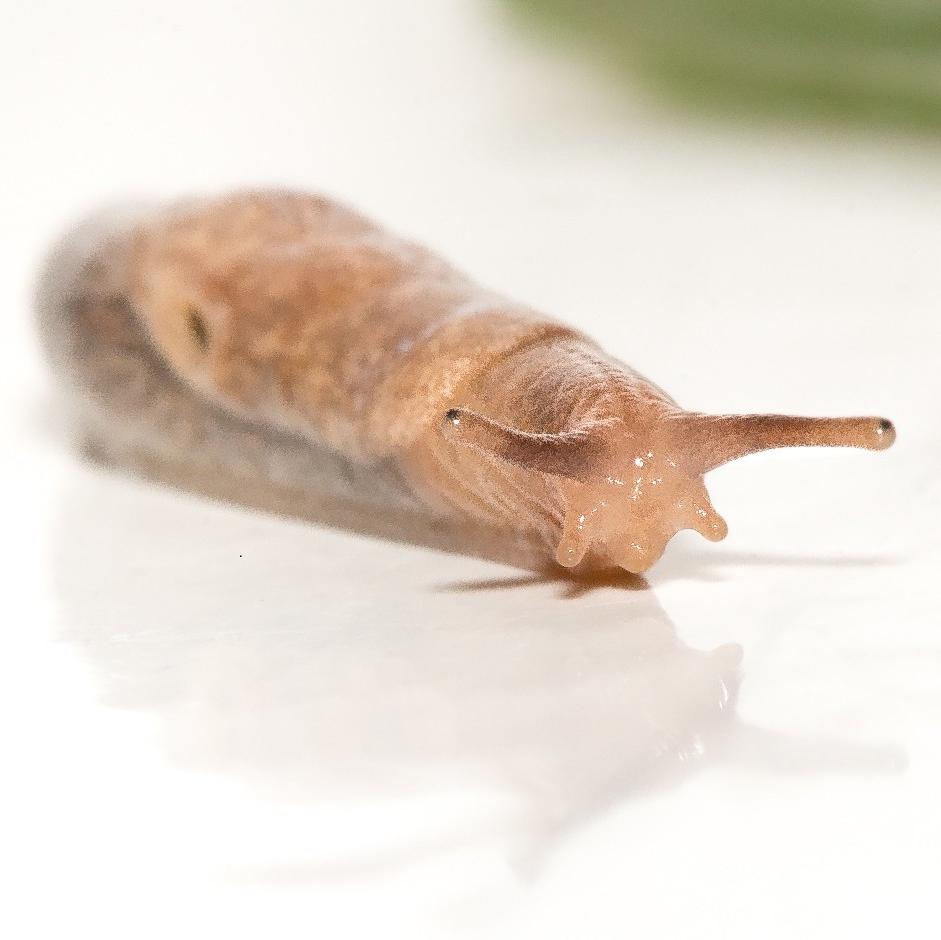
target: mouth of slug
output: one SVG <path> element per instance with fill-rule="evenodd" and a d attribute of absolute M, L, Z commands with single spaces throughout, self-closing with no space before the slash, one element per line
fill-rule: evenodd
<path fill-rule="evenodd" d="M 557 561 L 568 568 L 577 565 L 588 552 L 631 573 L 643 573 L 657 562 L 676 533 L 686 529 L 694 530 L 709 541 L 718 542 L 726 537 L 728 530 L 726 522 L 713 507 L 702 476 L 689 473 L 669 457 L 656 457 L 652 447 L 641 456 L 634 459 L 629 472 L 585 482 L 569 481 L 561 490 L 565 505 L 561 535 L 556 554 Z"/>
<path fill-rule="evenodd" d="M 602 545 L 602 549 L 614 564 L 633 574 L 644 573 L 660 560 L 673 536 L 682 529 L 672 533 L 666 533 L 640 538 L 625 537 Z M 719 516 L 716 520 L 710 520 L 701 526 L 688 526 L 710 541 L 719 542 L 727 536 L 727 525 Z"/>
<path fill-rule="evenodd" d="M 626 545 L 619 546 L 617 550 L 611 552 L 612 559 L 616 565 L 633 574 L 640 574 L 646 571 L 656 563 L 664 553 L 667 541 L 655 544 L 646 544 L 635 542 L 631 542 Z"/>

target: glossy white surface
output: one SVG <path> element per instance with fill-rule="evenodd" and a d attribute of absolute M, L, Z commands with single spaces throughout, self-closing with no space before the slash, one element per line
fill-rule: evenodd
<path fill-rule="evenodd" d="M 244 936 L 731 937 L 938 936 L 935 896 L 941 868 L 941 592 L 938 263 L 941 146 L 876 135 L 717 127 L 664 117 L 617 97 L 589 69 L 505 29 L 493 9 L 468 2 L 163 4 L 154 12 L 116 3 L 18 8 L 0 42 L 6 116 L 2 368 L 4 624 L 0 665 L 4 747 L 1 929 L 6 936 Z M 650 575 L 653 591 L 578 590 L 488 563 L 257 516 L 85 467 L 62 443 L 55 398 L 35 350 L 28 313 L 29 283 L 46 242 L 76 213 L 110 198 L 224 188 L 252 181 L 328 189 L 436 247 L 484 280 L 582 326 L 689 406 L 704 410 L 889 415 L 900 432 L 888 453 L 808 452 L 757 455 L 709 475 L 710 494 L 731 528 L 721 546 L 684 534 Z"/>

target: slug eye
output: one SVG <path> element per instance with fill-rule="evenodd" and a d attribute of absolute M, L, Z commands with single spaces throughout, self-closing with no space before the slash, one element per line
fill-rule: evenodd
<path fill-rule="evenodd" d="M 210 332 L 209 327 L 201 311 L 196 306 L 189 306 L 186 311 L 186 326 L 191 342 L 200 353 L 204 353 L 208 351 L 210 343 Z"/>

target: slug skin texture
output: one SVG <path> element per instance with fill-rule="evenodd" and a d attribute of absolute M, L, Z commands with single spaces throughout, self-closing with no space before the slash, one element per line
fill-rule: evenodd
<path fill-rule="evenodd" d="M 677 531 L 689 528 L 716 542 L 726 536 L 728 526 L 711 505 L 702 477 L 712 468 L 759 450 L 799 446 L 844 446 L 880 450 L 892 445 L 893 424 L 880 417 L 805 418 L 776 415 L 708 415 L 683 410 L 662 389 L 607 354 L 582 333 L 480 287 L 428 250 L 385 232 L 362 216 L 326 198 L 289 192 L 248 192 L 88 222 L 66 237 L 53 254 L 40 284 L 39 312 L 42 337 L 55 366 L 67 378 L 95 439 L 171 458 L 178 464 L 223 464 L 237 474 L 248 465 L 276 484 L 315 488 L 322 463 L 305 466 L 305 452 L 326 452 L 376 482 L 374 496 L 399 499 L 448 522 L 497 530 L 509 545 L 522 536 L 565 567 L 648 570 Z"/>

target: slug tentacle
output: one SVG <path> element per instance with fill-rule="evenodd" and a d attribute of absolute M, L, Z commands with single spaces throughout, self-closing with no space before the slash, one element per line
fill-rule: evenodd
<path fill-rule="evenodd" d="M 679 426 L 679 433 L 690 445 L 692 463 L 703 473 L 750 454 L 770 449 L 807 446 L 824 447 L 852 447 L 873 450 L 884 450 L 894 442 L 896 434 L 893 424 L 883 417 L 816 418 L 769 414 L 733 415 L 716 415 L 685 413 L 674 419 Z"/>
<path fill-rule="evenodd" d="M 588 528 L 588 517 L 582 508 L 570 505 L 565 514 L 562 533 L 556 552 L 556 559 L 559 564 L 565 567 L 574 567 L 582 562 L 591 544 L 591 535 Z"/>
<path fill-rule="evenodd" d="M 604 472 L 600 469 L 610 446 L 601 433 L 611 427 L 613 421 L 597 421 L 573 430 L 555 433 L 532 433 L 511 428 L 468 409 L 451 408 L 445 415 L 445 429 L 447 434 L 459 443 L 523 468 L 585 482 Z"/>

